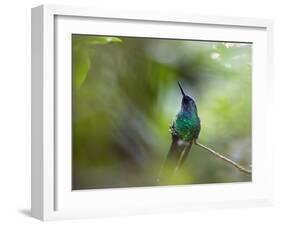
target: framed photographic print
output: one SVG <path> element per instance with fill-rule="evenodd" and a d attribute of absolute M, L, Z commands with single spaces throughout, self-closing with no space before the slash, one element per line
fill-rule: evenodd
<path fill-rule="evenodd" d="M 132 214 L 195 209 L 238 207 L 268 205 L 272 202 L 272 179 L 268 176 L 272 166 L 272 154 L 266 137 L 271 133 L 267 129 L 268 109 L 272 74 L 272 21 L 260 19 L 207 16 L 160 14 L 145 12 L 127 12 L 60 6 L 45 5 L 32 9 L 32 216 L 44 220 Z"/>

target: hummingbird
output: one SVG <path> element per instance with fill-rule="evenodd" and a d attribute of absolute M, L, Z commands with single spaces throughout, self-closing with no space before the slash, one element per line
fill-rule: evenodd
<path fill-rule="evenodd" d="M 172 176 L 182 165 L 190 151 L 192 146 L 193 142 L 196 141 L 199 135 L 201 127 L 200 119 L 198 115 L 196 104 L 192 97 L 191 97 L 185 93 L 180 83 L 178 81 L 178 85 L 182 95 L 181 106 L 180 110 L 177 114 L 175 119 L 172 124 L 170 128 L 172 141 L 170 149 L 168 153 L 164 164 L 161 171 L 158 181 L 162 180 L 162 176 L 168 176 Z M 164 174 L 162 175 L 161 174 L 164 172 Z"/>

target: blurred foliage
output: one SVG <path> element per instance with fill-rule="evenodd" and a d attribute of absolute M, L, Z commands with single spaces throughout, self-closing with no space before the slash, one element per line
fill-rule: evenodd
<path fill-rule="evenodd" d="M 86 35 L 81 37 L 81 36 L 74 35 L 73 38 L 73 45 L 72 52 L 73 62 L 73 66 L 72 68 L 73 70 L 74 86 L 76 89 L 80 87 L 86 78 L 87 75 L 89 70 L 91 61 L 90 60 L 91 54 L 93 54 L 94 50 L 94 46 L 100 44 L 107 44 L 113 42 L 120 42 L 122 41 L 118 38 L 114 37 L 98 37 L 86 36 Z"/>
<path fill-rule="evenodd" d="M 181 95 L 177 85 L 177 80 L 181 81 L 187 93 L 196 100 L 202 127 L 199 138 L 200 142 L 247 167 L 251 164 L 251 44 L 197 41 L 118 37 L 107 37 L 80 35 L 72 35 L 73 61 L 73 175 L 73 189 L 83 189 L 113 187 L 148 186 L 156 185 L 156 181 L 159 171 L 169 149 L 171 141 L 169 127 L 180 107 Z M 243 174 L 233 167 L 194 145 L 183 167 L 174 179 L 167 178 L 166 184 L 183 184 L 237 182 L 251 181 L 251 177 Z"/>

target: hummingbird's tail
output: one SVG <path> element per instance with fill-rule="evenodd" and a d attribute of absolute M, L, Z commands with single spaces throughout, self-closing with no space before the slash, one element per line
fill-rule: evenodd
<path fill-rule="evenodd" d="M 191 141 L 184 141 L 180 139 L 177 135 L 172 135 L 172 142 L 171 146 L 161 170 L 158 179 L 158 184 L 160 184 L 164 182 L 165 181 L 169 181 L 173 178 L 176 171 L 180 169 L 185 160 L 189 153 L 193 142 Z"/>

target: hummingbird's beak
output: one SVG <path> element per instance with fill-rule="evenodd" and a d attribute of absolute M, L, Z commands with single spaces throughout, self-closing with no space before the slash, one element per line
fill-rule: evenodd
<path fill-rule="evenodd" d="M 183 96 L 186 96 L 179 82 L 178 83 L 179 87 Z"/>

